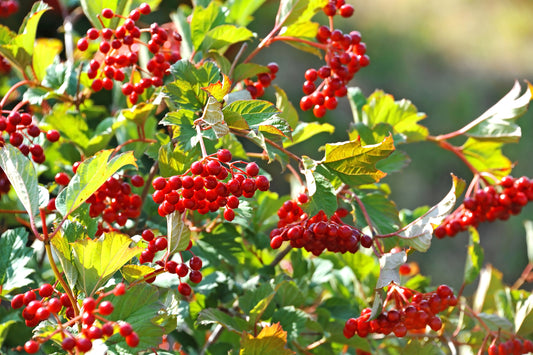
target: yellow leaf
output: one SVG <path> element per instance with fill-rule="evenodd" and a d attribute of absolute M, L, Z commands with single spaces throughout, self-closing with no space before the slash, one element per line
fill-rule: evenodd
<path fill-rule="evenodd" d="M 281 327 L 280 323 L 276 323 L 262 329 L 256 338 L 247 332 L 243 332 L 241 339 L 241 344 L 240 355 L 285 355 L 294 354 L 294 352 L 286 347 L 287 343 L 287 332 Z"/>

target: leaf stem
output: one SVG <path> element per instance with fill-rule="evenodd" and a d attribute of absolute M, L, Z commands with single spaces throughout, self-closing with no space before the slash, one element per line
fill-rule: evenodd
<path fill-rule="evenodd" d="M 7 102 L 8 99 L 11 94 L 20 87 L 24 86 L 25 85 L 29 85 L 33 83 L 31 80 L 22 80 L 10 87 L 0 102 L 0 110 L 4 107 Z"/>
<path fill-rule="evenodd" d="M 195 126 L 199 140 L 200 145 L 202 153 L 202 157 L 205 158 L 208 156 L 206 148 L 203 140 L 203 136 L 201 130 L 200 124 L 196 124 Z"/>
<path fill-rule="evenodd" d="M 275 258 L 268 266 L 270 267 L 274 267 L 289 253 L 292 248 L 291 244 L 290 246 L 289 244 L 285 249 L 278 253 Z"/>
<path fill-rule="evenodd" d="M 73 294 L 68 284 L 64 279 L 58 269 L 52 254 L 50 239 L 44 240 L 44 244 L 48 259 L 55 276 L 62 286 L 70 301 L 73 308 L 75 317 L 79 316 L 79 311 L 77 301 Z"/>

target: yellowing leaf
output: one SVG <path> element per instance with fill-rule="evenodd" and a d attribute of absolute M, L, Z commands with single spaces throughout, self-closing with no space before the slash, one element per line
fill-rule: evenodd
<path fill-rule="evenodd" d="M 46 69 L 49 65 L 53 63 L 54 59 L 63 49 L 63 45 L 61 41 L 57 39 L 51 38 L 41 38 L 36 40 L 34 48 L 33 62 L 32 65 L 35 73 L 37 77 L 37 79 L 41 80 L 45 77 L 46 73 Z"/>
<path fill-rule="evenodd" d="M 220 102 L 223 100 L 224 96 L 230 92 L 231 88 L 231 81 L 225 74 L 221 74 L 223 75 L 223 80 L 216 83 L 210 83 L 209 86 L 202 88 L 205 91 L 212 96 L 218 101 Z"/>
<path fill-rule="evenodd" d="M 380 143 L 366 146 L 362 146 L 359 138 L 355 140 L 333 144 L 327 144 L 325 147 L 325 157 L 321 163 L 330 169 L 336 172 L 342 181 L 350 185 L 358 185 L 376 182 L 383 178 L 386 174 L 375 167 L 377 162 L 389 156 L 395 149 L 392 136 L 388 136 Z"/>
<path fill-rule="evenodd" d="M 229 128 L 224 120 L 224 116 L 222 110 L 222 105 L 214 96 L 209 96 L 208 101 L 204 109 L 203 116 L 199 119 L 213 129 L 217 138 L 224 136 L 229 133 Z"/>
<path fill-rule="evenodd" d="M 292 350 L 286 348 L 287 340 L 287 332 L 283 330 L 283 329 L 279 323 L 272 324 L 274 325 L 264 327 L 256 337 L 244 331 L 241 337 L 241 348 L 239 354 L 242 355 L 284 355 L 295 354 Z"/>
<path fill-rule="evenodd" d="M 428 250 L 430 246 L 434 227 L 438 226 L 453 209 L 455 205 L 457 198 L 463 192 L 465 185 L 465 181 L 454 176 L 453 176 L 453 184 L 451 189 L 447 195 L 436 205 L 432 207 L 423 215 L 405 227 L 403 229 L 398 235 L 406 241 L 410 246 L 419 251 L 424 252 Z"/>
<path fill-rule="evenodd" d="M 461 148 L 465 157 L 472 165 L 476 169 L 481 172 L 489 172 L 499 178 L 510 174 L 512 167 L 512 162 L 503 154 L 502 149 L 504 143 L 500 142 L 488 141 L 469 138 Z"/>
<path fill-rule="evenodd" d="M 129 247 L 132 241 L 130 237 L 126 235 L 114 232 L 105 234 L 102 238 L 95 240 L 90 239 L 80 240 L 72 244 L 76 256 L 74 261 L 79 273 L 78 284 L 83 291 L 88 295 L 92 295 L 116 272 L 134 257 L 143 250 L 139 247 Z"/>
<path fill-rule="evenodd" d="M 147 265 L 136 265 L 130 264 L 132 265 L 126 265 L 122 267 L 121 272 L 125 279 L 130 283 L 141 279 L 145 276 L 155 271 L 155 269 Z"/>

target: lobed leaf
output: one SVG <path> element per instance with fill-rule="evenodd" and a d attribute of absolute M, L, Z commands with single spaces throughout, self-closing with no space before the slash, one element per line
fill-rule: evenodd
<path fill-rule="evenodd" d="M 359 138 L 352 141 L 330 144 L 326 144 L 325 149 L 325 157 L 320 163 L 336 173 L 342 181 L 349 185 L 353 186 L 377 182 L 383 178 L 386 174 L 376 168 L 376 163 L 381 160 L 389 156 L 395 149 L 392 137 L 388 136 L 381 143 L 367 146 L 362 146 Z"/>
<path fill-rule="evenodd" d="M 484 140 L 480 140 L 473 138 L 469 138 L 461 148 L 465 157 L 472 166 L 479 171 L 484 172 L 488 172 L 494 175 L 495 177 L 500 178 L 510 174 L 513 165 L 511 161 L 503 154 L 502 149 L 504 143 Z"/>
<path fill-rule="evenodd" d="M 205 51 L 210 50 L 218 50 L 233 44 L 241 42 L 246 41 L 254 37 L 253 32 L 248 29 L 244 27 L 238 27 L 234 25 L 224 24 L 215 27 L 207 32 L 201 44 L 200 49 Z"/>
<path fill-rule="evenodd" d="M 127 165 L 132 165 L 136 166 L 135 159 L 131 151 L 118 155 L 110 160 L 109 159 L 114 150 L 105 150 L 97 153 L 92 157 L 87 159 L 80 164 L 76 173 L 66 188 L 62 190 L 56 199 L 56 209 L 64 216 L 69 215 L 84 202 L 105 183 L 105 181 L 121 168 Z"/>
<path fill-rule="evenodd" d="M 139 247 L 129 247 L 132 242 L 130 237 L 123 234 L 111 232 L 96 240 L 91 239 L 79 240 L 72 244 L 75 254 L 74 262 L 78 270 L 79 275 L 78 284 L 83 291 L 88 295 L 93 295 L 101 286 L 105 284 L 110 277 L 128 262 L 143 250 Z"/>
<path fill-rule="evenodd" d="M 380 272 L 378 280 L 375 288 L 380 288 L 387 287 L 390 283 L 394 283 L 400 286 L 400 280 L 399 267 L 406 262 L 407 256 L 405 251 L 394 253 L 386 253 L 382 255 L 379 259 L 380 268 Z"/>
<path fill-rule="evenodd" d="M 321 209 L 330 217 L 336 210 L 338 206 L 334 187 L 332 186 L 331 181 L 324 176 L 324 175 L 317 171 L 317 162 L 305 156 L 301 156 L 304 163 L 304 169 L 303 173 L 306 178 L 306 184 L 310 200 L 304 207 L 305 211 L 311 216 L 317 214 Z"/>
<path fill-rule="evenodd" d="M 332 125 L 327 123 L 323 123 L 309 122 L 311 123 L 303 122 L 299 122 L 295 128 L 292 134 L 292 141 L 286 140 L 284 143 L 284 147 L 286 148 L 291 146 L 305 141 L 320 133 L 326 133 L 333 134 L 336 128 Z"/>
<path fill-rule="evenodd" d="M 217 138 L 220 138 L 228 134 L 229 134 L 229 128 L 224 120 L 224 116 L 222 110 L 222 104 L 213 96 L 209 95 L 208 101 L 200 118 L 203 123 L 207 124 L 207 127 L 213 129 Z"/>
<path fill-rule="evenodd" d="M 287 343 L 287 332 L 283 330 L 283 329 L 279 323 L 275 323 L 269 326 L 265 326 L 256 337 L 244 331 L 241 337 L 241 348 L 239 354 L 242 355 L 277 355 L 294 354 L 294 352 L 286 347 Z"/>
<path fill-rule="evenodd" d="M 504 143 L 511 142 L 517 142 L 521 136 L 521 128 L 515 123 L 516 119 L 523 115 L 527 110 L 532 97 L 532 86 L 528 82 L 526 92 L 520 96 L 521 86 L 516 80 L 512 89 L 498 102 L 479 117 L 458 131 L 479 140 L 487 140 Z"/>
<path fill-rule="evenodd" d="M 215 27 L 223 24 L 225 20 L 225 16 L 221 7 L 220 3 L 212 1 L 207 7 L 197 6 L 194 7 L 190 24 L 192 43 L 195 49 L 199 50 L 208 32 Z"/>
<path fill-rule="evenodd" d="M 433 229 L 441 223 L 444 219 L 453 209 L 457 199 L 462 192 L 465 186 L 465 181 L 452 175 L 453 180 L 452 187 L 448 194 L 436 205 L 432 207 L 423 215 L 405 227 L 403 229 L 398 235 L 405 240 L 408 245 L 419 251 L 424 252 L 428 250 L 430 246 L 433 232 Z"/>

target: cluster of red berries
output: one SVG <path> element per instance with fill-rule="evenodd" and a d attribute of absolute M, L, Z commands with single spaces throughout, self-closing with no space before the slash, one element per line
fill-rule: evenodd
<path fill-rule="evenodd" d="M 5 117 L 0 114 L 0 147 L 6 143 L 6 140 L 3 136 L 4 132 L 9 135 L 7 142 L 16 147 L 26 156 L 31 155 L 32 160 L 37 163 L 43 163 L 45 160 L 44 150 L 40 144 L 34 142 L 35 139 L 40 136 L 43 131 L 35 124 L 32 115 L 26 112 L 22 113 L 16 111 L 12 111 Z M 46 132 L 46 139 L 51 142 L 56 142 L 60 137 L 59 131 L 54 130 L 50 130 Z M 25 143 L 25 139 L 29 141 L 29 145 Z"/>
<path fill-rule="evenodd" d="M 373 242 L 371 237 L 363 233 L 355 227 L 343 223 L 341 219 L 347 215 L 348 211 L 342 208 L 338 209 L 330 219 L 322 210 L 314 216 L 310 217 L 303 210 L 300 205 L 308 202 L 308 196 L 305 194 L 300 194 L 296 201 L 289 200 L 284 203 L 277 212 L 279 219 L 277 226 L 270 234 L 270 244 L 273 249 L 278 249 L 284 241 L 289 241 L 292 247 L 298 248 L 302 248 L 318 256 L 325 250 L 343 253 L 347 252 L 354 253 L 358 251 L 360 245 L 367 248 L 371 247 Z"/>
<path fill-rule="evenodd" d="M 142 199 L 140 195 L 132 192 L 132 185 L 135 187 L 142 187 L 144 184 L 144 180 L 140 175 L 135 175 L 130 178 L 131 185 L 126 181 L 124 176 L 116 177 L 110 177 L 87 201 L 90 205 L 89 214 L 93 219 L 101 215 L 104 222 L 110 227 L 115 223 L 122 227 L 127 223 L 128 219 L 134 219 L 140 216 L 142 205 Z M 99 225 L 99 231 L 104 232 L 103 226 Z"/>
<path fill-rule="evenodd" d="M 491 222 L 497 219 L 502 220 L 506 220 L 512 215 L 516 215 L 520 213 L 523 207 L 533 200 L 533 180 L 526 177 L 515 178 L 511 176 L 506 176 L 501 179 L 497 185 L 489 185 L 482 189 L 478 189 L 471 197 L 467 197 L 460 206 L 441 223 L 434 231 L 436 238 L 443 238 L 447 236 L 453 237 L 459 232 L 467 230 L 470 225 L 476 227 L 482 222 Z"/>
<path fill-rule="evenodd" d="M 370 308 L 363 309 L 359 318 L 350 318 L 345 324 L 343 332 L 346 338 L 351 338 L 356 334 L 361 337 L 365 337 L 371 333 L 377 333 L 387 335 L 391 333 L 398 337 L 404 337 L 408 331 L 419 332 L 424 332 L 428 325 L 432 330 L 437 331 L 442 328 L 442 320 L 436 315 L 449 307 L 453 307 L 457 305 L 457 299 L 454 295 L 452 290 L 446 285 L 439 285 L 436 291 L 427 293 L 421 293 L 397 285 L 393 285 L 388 289 L 387 298 L 384 304 L 391 300 L 395 301 L 395 307 L 381 313 L 376 318 L 369 320 L 372 312 Z"/>
<path fill-rule="evenodd" d="M 503 342 L 497 343 L 496 337 L 491 344 L 488 349 L 488 355 L 495 355 L 528 354 L 533 352 L 533 342 L 528 339 L 522 340 L 518 338 L 514 337 Z"/>
<path fill-rule="evenodd" d="M 215 212 L 221 208 L 225 208 L 223 215 L 227 221 L 232 221 L 235 216 L 234 209 L 239 206 L 239 197 L 243 196 L 247 198 L 252 198 L 257 190 L 266 191 L 271 187 L 268 178 L 263 175 L 259 175 L 259 167 L 255 162 L 248 163 L 243 170 L 235 165 L 245 163 L 241 161 L 232 161 L 232 153 L 226 149 L 221 149 L 216 153 L 208 156 L 199 161 L 192 163 L 190 168 L 183 174 L 167 178 L 157 177 L 152 182 L 152 186 L 156 190 L 153 194 L 153 199 L 155 203 L 159 204 L 158 213 L 163 217 L 177 211 L 182 213 L 186 210 L 197 210 L 201 215 L 210 212 Z"/>
<path fill-rule="evenodd" d="M 271 83 L 276 77 L 277 72 L 279 71 L 279 67 L 277 63 L 272 62 L 267 65 L 269 72 L 261 73 L 257 75 L 257 81 L 253 81 L 249 79 L 245 80 L 246 88 L 250 93 L 253 99 L 263 96 L 265 88 L 269 87 Z"/>
<path fill-rule="evenodd" d="M 352 5 L 348 4 L 345 3 L 345 0 L 338 0 L 334 1 L 330 1 L 324 6 L 323 11 L 328 17 L 332 17 L 336 15 L 337 14 L 341 15 L 343 17 L 348 18 L 352 16 L 354 12 L 354 9 Z"/>
<path fill-rule="evenodd" d="M 4 75 L 8 74 L 11 70 L 11 66 L 9 62 L 6 59 L 6 58 L 0 55 L 0 74 Z"/>
<path fill-rule="evenodd" d="M 361 40 L 361 34 L 357 31 L 353 31 L 347 34 L 338 29 L 331 29 L 326 26 L 320 26 L 316 37 L 317 41 L 326 46 L 326 64 L 318 69 L 308 69 L 305 73 L 305 81 L 302 87 L 304 95 L 300 101 L 300 108 L 305 111 L 312 109 L 314 115 L 318 118 L 324 117 L 327 110 L 334 110 L 338 104 L 337 97 L 344 97 L 347 93 L 347 84 L 360 69 L 370 63 L 369 58 L 366 54 L 366 45 Z M 345 17 L 350 17 L 353 13 L 353 7 L 341 1 L 330 1 L 324 8 L 324 12 L 329 16 L 333 16 L 338 12 Z M 314 82 L 322 80 L 318 85 Z"/>
<path fill-rule="evenodd" d="M 173 30 L 171 34 L 167 30 L 155 23 L 151 25 L 150 29 L 141 30 L 136 24 L 141 15 L 147 15 L 152 11 L 148 4 L 144 3 L 137 8 L 132 10 L 127 18 L 115 13 L 109 8 L 102 10 L 101 16 L 107 19 L 118 17 L 124 20 L 122 24 L 115 29 L 107 28 L 100 29 L 90 28 L 87 32 L 86 37 L 82 37 L 77 43 L 77 47 L 81 52 L 89 49 L 89 40 L 101 39 L 99 51 L 105 59 L 92 59 L 89 65 L 88 77 L 93 80 L 91 86 L 94 91 L 98 91 L 102 89 L 111 90 L 114 85 L 114 80 L 118 82 L 124 82 L 126 78 L 125 69 L 131 69 L 129 80 L 122 85 L 122 93 L 127 96 L 132 104 L 137 103 L 139 95 L 152 86 L 157 87 L 163 86 L 163 77 L 169 74 L 170 65 L 181 59 L 180 52 L 181 36 Z M 145 45 L 154 56 L 148 61 L 146 68 L 142 69 L 138 64 L 139 56 L 139 45 Z M 133 74 L 136 69 L 140 73 L 149 73 L 150 77 L 144 77 L 135 83 Z M 146 44 L 141 39 L 141 32 L 150 32 L 151 38 Z"/>
<path fill-rule="evenodd" d="M 59 314 L 63 314 L 67 321 L 57 327 L 61 333 L 62 341 L 61 345 L 62 349 L 69 352 L 74 350 L 86 352 L 92 349 L 92 340 L 111 337 L 115 332 L 117 328 L 129 346 L 134 347 L 138 345 L 140 339 L 129 323 L 121 322 L 106 321 L 104 317 L 110 315 L 114 310 L 114 305 L 109 301 L 102 299 L 111 294 L 117 296 L 124 295 L 126 288 L 125 284 L 119 283 L 112 291 L 100 294 L 98 298 L 87 297 L 82 302 L 81 314 L 75 316 L 74 308 L 67 294 L 59 292 L 51 284 L 44 284 L 38 289 L 15 295 L 11 301 L 11 305 L 13 309 L 23 308 L 22 315 L 28 327 L 35 327 L 41 322 L 52 317 L 60 322 Z M 44 338 L 36 338 L 26 342 L 23 349 L 28 353 L 35 353 L 39 351 L 40 344 L 48 340 Z M 68 327 L 77 322 L 81 322 L 82 327 L 80 333 L 75 335 L 69 332 Z M 41 298 L 37 300 L 37 293 Z"/>
<path fill-rule="evenodd" d="M 192 256 L 188 261 L 188 266 L 184 259 L 181 252 L 179 254 L 181 262 L 173 261 L 168 254 L 163 255 L 163 258 L 154 262 L 161 267 L 167 272 L 171 274 L 176 274 L 179 278 L 180 282 L 178 286 L 178 292 L 187 298 L 191 294 L 192 290 L 190 285 L 181 279 L 188 276 L 190 282 L 197 284 L 204 278 L 200 270 L 203 265 L 202 259 L 193 254 L 191 250 L 192 245 L 192 241 L 189 241 L 189 245 L 185 250 L 191 252 Z M 141 236 L 148 244 L 146 248 L 141 253 L 139 260 L 140 264 L 153 262 L 153 260 L 157 252 L 165 250 L 169 244 L 166 236 L 161 236 L 155 237 L 154 233 L 148 229 L 142 232 Z M 145 281 L 149 283 L 155 281 L 155 276 L 147 275 Z"/>
<path fill-rule="evenodd" d="M 13 14 L 17 12 L 19 9 L 19 4 L 17 0 L 0 0 L 0 17 L 8 17 Z"/>

